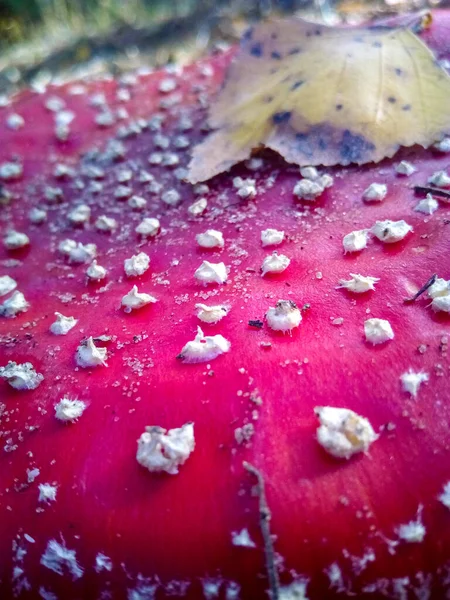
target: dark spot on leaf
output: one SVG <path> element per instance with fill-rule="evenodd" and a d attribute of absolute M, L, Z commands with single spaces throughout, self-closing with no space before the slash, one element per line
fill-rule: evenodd
<path fill-rule="evenodd" d="M 290 120 L 292 112 L 288 111 L 281 111 L 283 112 L 278 112 L 273 114 L 272 119 L 273 123 L 276 124 L 284 123 Z"/>
<path fill-rule="evenodd" d="M 263 98 L 264 103 L 271 103 L 273 101 L 274 97 L 272 96 L 267 96 Z"/>
<path fill-rule="evenodd" d="M 298 133 L 295 135 L 297 150 L 303 154 L 308 157 L 313 157 L 313 150 L 309 138 L 309 134 Z"/>
<path fill-rule="evenodd" d="M 396 102 L 396 98 L 392 96 L 388 97 L 388 102 L 392 104 L 395 104 Z"/>
<path fill-rule="evenodd" d="M 412 107 L 411 106 L 410 104 L 407 104 L 402 107 L 403 112 L 404 111 L 410 111 Z"/>
<path fill-rule="evenodd" d="M 403 71 L 401 68 L 395 68 L 395 72 L 398 76 L 402 76 L 404 72 Z"/>
<path fill-rule="evenodd" d="M 253 44 L 250 49 L 250 54 L 255 57 L 261 57 L 263 54 L 263 45 L 259 42 L 254 44 Z"/>
<path fill-rule="evenodd" d="M 244 33 L 242 38 L 244 42 L 245 41 L 251 40 L 253 35 L 253 31 L 254 31 L 252 27 L 249 27 Z"/>
<path fill-rule="evenodd" d="M 274 50 L 271 54 L 271 58 L 277 60 L 281 60 L 282 57 L 280 53 L 275 51 Z"/>
<path fill-rule="evenodd" d="M 320 29 L 316 29 L 314 33 L 314 35 L 319 36 L 323 35 L 322 34 L 322 31 Z"/>
<path fill-rule="evenodd" d="M 341 104 L 337 104 L 335 108 L 336 108 L 337 111 L 339 111 L 343 109 L 343 105 Z"/>
<path fill-rule="evenodd" d="M 353 162 L 360 162 L 368 152 L 375 150 L 375 146 L 366 140 L 362 135 L 354 134 L 350 130 L 345 130 L 343 133 L 340 145 L 340 154 L 343 165 Z"/>
<path fill-rule="evenodd" d="M 301 52 L 301 48 L 297 47 L 293 47 L 288 53 L 288 55 L 292 56 L 293 55 L 299 54 Z"/>
<path fill-rule="evenodd" d="M 297 89 L 304 84 L 304 81 L 300 80 L 298 81 L 297 81 L 291 86 L 290 90 L 293 91 Z"/>

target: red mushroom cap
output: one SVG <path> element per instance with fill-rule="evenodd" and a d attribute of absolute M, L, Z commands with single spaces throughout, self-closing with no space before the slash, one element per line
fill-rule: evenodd
<path fill-rule="evenodd" d="M 326 169 L 335 182 L 311 203 L 293 194 L 300 170 L 268 152 L 196 189 L 184 182 L 190 149 L 204 136 L 205 108 L 222 82 L 232 51 L 184 68 L 137 75 L 124 81 L 108 80 L 49 87 L 44 93 L 25 92 L 0 111 L 0 173 L 3 185 L 2 228 L 7 241 L 0 251 L 0 278 L 6 290 L 0 309 L 0 428 L 3 450 L 0 456 L 0 596 L 53 599 L 127 598 L 134 600 L 168 597 L 246 599 L 267 597 L 324 599 L 343 594 L 359 597 L 442 598 L 449 591 L 450 523 L 449 410 L 448 314 L 425 293 L 406 303 L 434 274 L 445 280 L 450 277 L 448 197 L 436 196 L 438 207 L 432 215 L 414 210 L 421 198 L 413 189 L 449 166 L 448 153 L 413 148 L 375 166 Z M 423 37 L 442 59 L 450 58 L 449 15 L 441 10 Z M 157 444 L 160 474 L 136 462 L 137 441 L 149 426 L 145 442 Z M 330 441 L 322 407 L 349 409 L 344 433 Z M 343 236 L 370 229 L 366 249 L 344 253 Z M 362 195 L 373 182 L 388 186 L 383 201 L 366 203 Z M 72 318 L 64 335 L 51 333 L 56 313 Z M 178 429 L 192 422 L 196 442 L 175 432 L 168 442 L 164 430 Z M 283 239 L 279 245 L 263 247 L 260 233 L 269 228 L 285 234 L 265 234 L 265 239 Z M 406 178 L 396 171 L 399 161 L 409 161 L 417 170 Z M 24 125 L 15 131 L 6 124 L 11 113 L 23 117 Z M 271 516 L 269 537 L 266 506 L 260 506 L 263 484 Z M 267 264 L 262 277 L 261 264 L 274 249 L 279 252 Z M 324 437 L 317 438 L 319 417 L 323 417 Z M 355 294 L 356 281 L 372 289 Z M 192 345 L 199 324 L 205 336 Z M 155 466 L 148 454 L 140 462 Z M 349 448 L 338 446 L 344 435 Z"/>

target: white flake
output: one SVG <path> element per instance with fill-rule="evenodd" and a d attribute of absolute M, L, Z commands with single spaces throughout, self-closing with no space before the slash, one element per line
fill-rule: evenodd
<path fill-rule="evenodd" d="M 249 535 L 248 529 L 244 528 L 239 532 L 232 532 L 232 544 L 235 546 L 250 548 L 256 548 L 256 545 Z"/>
<path fill-rule="evenodd" d="M 91 264 L 88 268 L 86 272 L 88 278 L 94 281 L 99 281 L 105 278 L 107 273 L 106 269 L 102 266 L 98 265 L 96 260 L 93 260 Z"/>
<path fill-rule="evenodd" d="M 199 246 L 203 248 L 224 248 L 224 240 L 222 232 L 212 229 L 210 229 L 205 232 L 196 235 L 196 240 Z"/>
<path fill-rule="evenodd" d="M 369 230 L 365 229 L 366 230 L 355 230 L 344 236 L 343 241 L 344 253 L 351 252 L 358 252 L 367 247 L 367 243 L 369 235 Z"/>
<path fill-rule="evenodd" d="M 32 469 L 28 469 L 26 470 L 27 476 L 27 482 L 29 483 L 33 483 L 35 480 L 40 474 L 40 470 L 38 468 L 34 468 Z"/>
<path fill-rule="evenodd" d="M 313 166 L 306 166 L 300 168 L 300 172 L 301 176 L 305 179 L 308 179 L 314 181 L 318 179 L 320 175 L 319 174 L 318 170 Z"/>
<path fill-rule="evenodd" d="M 433 173 L 432 176 L 428 179 L 428 183 L 437 187 L 446 188 L 450 187 L 450 176 L 443 170 Z"/>
<path fill-rule="evenodd" d="M 5 276 L 0 276 L 0 297 L 1 297 L 9 293 L 14 290 L 17 286 L 17 282 L 12 278 L 8 275 L 3 275 Z"/>
<path fill-rule="evenodd" d="M 308 201 L 313 201 L 319 196 L 323 193 L 324 189 L 318 182 L 312 180 L 306 179 L 301 179 L 295 186 L 293 192 L 298 198 Z"/>
<path fill-rule="evenodd" d="M 261 170 L 264 166 L 264 160 L 260 157 L 253 157 L 246 162 L 246 166 L 249 170 L 256 171 Z"/>
<path fill-rule="evenodd" d="M 160 221 L 156 218 L 144 218 L 135 229 L 135 232 L 144 237 L 153 237 L 157 234 L 160 227 Z"/>
<path fill-rule="evenodd" d="M 345 280 L 341 279 L 338 288 L 344 288 L 354 293 L 364 293 L 370 290 L 375 290 L 375 284 L 379 282 L 379 278 L 350 273 L 351 279 L 349 280 Z"/>
<path fill-rule="evenodd" d="M 102 553 L 99 553 L 96 555 L 95 570 L 98 573 L 105 571 L 111 572 L 113 567 L 113 565 L 112 561 L 109 557 Z"/>
<path fill-rule="evenodd" d="M 371 318 L 366 320 L 364 324 L 365 337 L 367 341 L 375 345 L 383 343 L 394 338 L 394 333 L 390 324 L 387 320 L 376 318 Z"/>
<path fill-rule="evenodd" d="M 23 172 L 23 168 L 21 164 L 17 162 L 6 162 L 0 164 L 0 180 L 10 181 L 18 179 L 22 176 Z"/>
<path fill-rule="evenodd" d="M 290 263 L 290 259 L 286 256 L 282 254 L 278 254 L 275 250 L 271 255 L 267 256 L 264 260 L 261 267 L 262 272 L 262 276 L 264 276 L 268 273 L 272 274 L 273 273 L 277 274 L 284 272 Z"/>
<path fill-rule="evenodd" d="M 438 497 L 439 501 L 446 507 L 450 510 L 450 481 L 444 485 L 444 486 L 442 494 Z"/>
<path fill-rule="evenodd" d="M 195 272 L 194 277 L 199 281 L 205 284 L 215 283 L 222 284 L 226 282 L 228 276 L 226 267 L 223 262 L 217 263 L 212 263 L 205 260 Z"/>
<path fill-rule="evenodd" d="M 269 228 L 261 231 L 261 241 L 263 247 L 274 245 L 278 245 L 282 243 L 284 239 L 285 233 L 284 231 L 281 231 L 274 229 Z"/>
<path fill-rule="evenodd" d="M 364 191 L 363 196 L 363 200 L 366 202 L 380 202 L 384 200 L 387 194 L 387 185 L 378 183 L 371 183 L 368 188 Z"/>
<path fill-rule="evenodd" d="M 181 197 L 180 193 L 176 190 L 174 189 L 170 189 L 162 194 L 161 199 L 164 203 L 170 207 L 175 207 L 179 205 L 181 201 Z"/>
<path fill-rule="evenodd" d="M 256 196 L 257 192 L 255 185 L 255 180 L 250 178 L 244 179 L 240 177 L 235 177 L 233 180 L 233 185 L 237 190 L 237 195 L 242 199 L 254 198 Z"/>
<path fill-rule="evenodd" d="M 402 385 L 403 390 L 411 395 L 412 397 L 416 398 L 419 389 L 422 383 L 429 381 L 429 375 L 426 373 L 421 371 L 419 372 L 415 372 L 410 368 L 409 371 L 402 374 L 400 378 Z"/>
<path fill-rule="evenodd" d="M 223 580 L 219 578 L 206 578 L 202 580 L 202 586 L 204 598 L 206 600 L 213 600 L 219 598 L 220 591 L 221 585 L 222 587 Z"/>
<path fill-rule="evenodd" d="M 195 305 L 197 312 L 197 317 L 203 322 L 211 324 L 214 324 L 220 321 L 223 317 L 227 315 L 228 311 L 226 307 L 221 305 L 213 306 L 208 306 L 204 304 L 199 303 Z"/>
<path fill-rule="evenodd" d="M 128 199 L 127 204 L 134 210 L 138 210 L 136 211 L 142 210 L 146 207 L 147 203 L 146 199 L 140 196 L 134 195 L 132 197 Z"/>
<path fill-rule="evenodd" d="M 71 224 L 76 226 L 84 224 L 88 222 L 91 214 L 91 210 L 89 206 L 85 204 L 80 204 L 74 208 L 68 213 L 67 217 Z"/>
<path fill-rule="evenodd" d="M 7 127 L 12 130 L 16 131 L 20 129 L 25 125 L 25 121 L 23 117 L 20 115 L 16 113 L 12 113 L 7 117 L 6 122 Z"/>
<path fill-rule="evenodd" d="M 432 215 L 438 208 L 438 202 L 431 194 L 427 194 L 426 198 L 419 201 L 415 207 L 414 206 L 414 211 L 422 213 L 428 215 Z"/>
<path fill-rule="evenodd" d="M 297 182 L 294 188 L 293 193 L 300 199 L 308 201 L 313 201 L 324 192 L 324 190 L 332 186 L 333 184 L 333 179 L 329 174 L 319 175 L 315 169 L 308 173 L 314 177 L 312 178 L 305 178 Z M 307 172 L 302 169 L 301 172 L 303 176 L 302 171 Z"/>
<path fill-rule="evenodd" d="M 178 473 L 178 468 L 185 463 L 195 448 L 194 427 L 194 423 L 186 423 L 182 427 L 167 430 L 157 426 L 146 427 L 146 431 L 141 436 L 138 440 L 138 447 L 136 457 L 138 463 L 152 472 L 164 472 L 173 475 Z"/>
<path fill-rule="evenodd" d="M 302 319 L 301 313 L 296 304 L 290 300 L 279 300 L 275 307 L 270 307 L 266 313 L 266 319 L 269 327 L 274 330 L 283 332 L 290 331 L 301 323 Z"/>
<path fill-rule="evenodd" d="M 42 483 L 44 484 L 39 484 L 38 489 L 39 487 L 39 493 L 38 502 L 43 502 L 47 503 L 56 501 L 57 487 L 48 483 Z"/>
<path fill-rule="evenodd" d="M 56 320 L 50 326 L 50 331 L 55 335 L 66 335 L 78 322 L 78 320 L 71 316 L 67 317 L 58 312 L 55 312 Z"/>
<path fill-rule="evenodd" d="M 428 296 L 433 299 L 441 297 L 447 297 L 450 293 L 450 280 L 446 280 L 442 278 L 437 278 L 433 284 L 428 288 Z"/>
<path fill-rule="evenodd" d="M 59 421 L 66 422 L 73 422 L 78 420 L 78 419 L 83 413 L 87 406 L 85 402 L 77 399 L 72 399 L 64 397 L 54 406 L 55 412 L 55 416 Z"/>
<path fill-rule="evenodd" d="M 163 93 L 167 93 L 171 92 L 175 90 L 177 86 L 177 83 L 175 79 L 169 78 L 168 78 L 161 80 L 161 81 L 158 87 L 159 91 Z"/>
<path fill-rule="evenodd" d="M 76 352 L 76 356 L 75 356 L 77 365 L 83 368 L 86 368 L 98 366 L 106 366 L 107 350 L 106 348 L 97 348 L 91 335 L 86 341 L 79 346 Z"/>
<path fill-rule="evenodd" d="M 449 153 L 450 151 L 450 137 L 445 137 L 440 141 L 433 145 L 433 148 L 438 151 L 444 153 Z"/>
<path fill-rule="evenodd" d="M 386 220 L 384 221 L 377 221 L 371 229 L 371 232 L 376 238 L 385 243 L 394 243 L 403 240 L 409 232 L 413 232 L 413 228 L 403 220 L 395 221 Z"/>
<path fill-rule="evenodd" d="M 3 242 L 6 249 L 10 250 L 14 250 L 22 248 L 26 246 L 30 243 L 29 237 L 24 233 L 18 232 L 14 230 L 9 230 L 4 237 Z"/>
<path fill-rule="evenodd" d="M 197 326 L 197 333 L 193 341 L 189 341 L 182 349 L 180 354 L 176 357 L 186 363 L 194 363 L 207 362 L 216 358 L 222 354 L 228 352 L 231 346 L 230 342 L 221 335 L 205 336 L 201 328 Z"/>
<path fill-rule="evenodd" d="M 138 253 L 140 254 L 134 255 L 128 259 L 124 260 L 124 268 L 125 272 L 128 277 L 135 277 L 139 276 L 143 274 L 148 270 L 150 262 L 149 256 L 143 252 Z"/>
<path fill-rule="evenodd" d="M 37 373 L 32 364 L 28 362 L 19 364 L 10 360 L 5 367 L 0 367 L 0 378 L 5 379 L 12 388 L 19 390 L 33 390 L 37 388 L 44 379 L 43 375 L 41 373 Z"/>
<path fill-rule="evenodd" d="M 410 162 L 406 161 L 402 161 L 396 166 L 396 170 L 397 174 L 404 176 L 409 176 L 413 174 L 416 170 L 416 169 Z"/>
<path fill-rule="evenodd" d="M 67 549 L 65 545 L 58 543 L 54 538 L 48 542 L 47 548 L 41 558 L 40 563 L 45 567 L 62 576 L 68 573 L 71 575 L 73 580 L 80 579 L 83 575 L 83 570 L 79 565 L 76 559 L 76 551 Z"/>
<path fill-rule="evenodd" d="M 434 311 L 438 312 L 438 311 L 450 313 L 450 294 L 447 294 L 449 295 L 436 297 L 431 303 L 431 307 Z"/>
<path fill-rule="evenodd" d="M 95 226 L 98 231 L 105 232 L 110 232 L 114 231 L 117 227 L 117 221 L 113 218 L 109 217 L 105 215 L 100 215 L 95 222 Z"/>
<path fill-rule="evenodd" d="M 207 202 L 206 198 L 200 198 L 189 206 L 187 210 L 190 215 L 194 217 L 200 216 L 206 210 L 207 206 Z"/>
<path fill-rule="evenodd" d="M 74 240 L 70 239 L 64 239 L 59 243 L 58 248 L 58 252 L 63 255 L 69 257 L 72 250 L 76 248 L 77 244 Z"/>
<path fill-rule="evenodd" d="M 85 244 L 79 242 L 68 252 L 69 262 L 80 264 L 88 262 L 95 258 L 97 250 L 96 245 L 91 243 Z"/>
<path fill-rule="evenodd" d="M 288 585 L 281 586 L 279 590 L 279 596 L 278 600 L 308 600 L 307 591 L 308 579 L 300 579 L 297 581 L 295 581 Z"/>
<path fill-rule="evenodd" d="M 317 431 L 317 439 L 319 443 L 328 453 L 337 458 L 344 458 L 348 459 L 355 454 L 362 452 L 367 452 L 370 446 L 378 437 L 375 433 L 368 419 L 361 416 L 349 409 L 331 407 L 316 407 L 314 410 L 320 421 L 320 425 Z"/>
<path fill-rule="evenodd" d="M 28 213 L 28 217 L 31 223 L 37 225 L 41 224 L 46 221 L 47 217 L 47 212 L 44 210 L 37 207 L 33 207 Z"/>
<path fill-rule="evenodd" d="M 0 315 L 9 318 L 14 317 L 18 314 L 22 312 L 26 312 L 29 308 L 29 304 L 26 300 L 22 292 L 15 290 L 13 294 L 0 305 Z"/>
<path fill-rule="evenodd" d="M 424 506 L 420 505 L 418 511 L 417 519 L 406 524 L 400 525 L 396 530 L 398 537 L 403 541 L 410 543 L 421 543 L 426 535 L 426 529 L 421 521 L 421 516 L 423 507 Z"/>
<path fill-rule="evenodd" d="M 128 294 L 124 295 L 121 302 L 121 306 L 123 307 L 125 312 L 129 313 L 133 310 L 139 309 L 151 303 L 157 302 L 157 299 L 150 295 L 146 293 L 139 293 L 136 285 L 135 284 Z"/>

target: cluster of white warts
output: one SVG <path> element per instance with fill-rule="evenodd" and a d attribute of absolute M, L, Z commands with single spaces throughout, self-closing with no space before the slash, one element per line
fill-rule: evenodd
<path fill-rule="evenodd" d="M 337 450 L 337 439 L 347 439 L 345 431 L 355 421 L 354 412 L 351 420 L 343 408 L 339 414 L 326 407 L 317 411 L 321 422 L 317 439 L 332 455 L 349 457 L 352 453 L 365 450 L 376 437 L 366 420 L 358 421 L 364 440 L 347 450 Z M 351 232 L 343 238 L 345 252 L 355 252 L 365 248 L 370 234 L 385 243 L 394 243 L 403 239 L 413 229 L 404 221 L 377 221 L 371 229 Z M 208 336 L 199 327 L 195 339 L 184 346 L 178 358 L 188 363 L 209 361 L 230 350 L 230 342 L 220 335 Z M 100 280 L 106 277 L 106 270 L 95 262 L 96 246 L 92 244 L 80 244 L 68 239 L 59 244 L 59 251 L 73 262 L 91 262 L 86 274 L 90 279 Z M 302 320 L 301 312 L 293 301 L 281 300 L 266 312 L 266 319 L 271 330 L 287 332 L 299 326 Z M 302 179 L 294 190 L 294 194 L 305 200 L 313 200 L 334 183 L 331 177 L 319 174 L 314 167 L 301 168 Z M 44 377 L 35 372 L 30 363 L 23 365 L 10 364 L 2 369 L 1 376 L 18 389 L 34 389 Z M 91 336 L 77 348 L 76 361 L 78 366 L 84 368 L 107 365 L 107 349 L 97 347 Z M 371 318 L 364 323 L 366 341 L 375 345 L 395 338 L 392 328 L 387 320 Z M 212 263 L 205 260 L 193 275 L 204 284 L 224 284 L 229 274 L 224 263 Z M 375 289 L 378 278 L 351 273 L 351 280 L 340 280 L 339 286 L 353 293 L 364 293 Z M 57 418 L 63 421 L 75 421 L 84 412 L 85 404 L 80 401 L 63 398 L 55 408 Z M 152 295 L 139 292 L 136 285 L 122 299 L 121 305 L 127 313 L 157 301 Z M 144 251 L 124 261 L 125 274 L 130 278 L 140 276 L 148 270 L 151 259 Z M 448 282 L 439 278 L 429 290 L 433 308 L 444 311 L 450 298 Z M 282 273 L 290 264 L 289 258 L 275 251 L 264 259 L 261 269 L 263 276 L 269 273 Z M 207 323 L 217 323 L 228 313 L 228 307 L 196 304 L 198 318 Z M 199 247 L 207 249 L 222 249 L 225 244 L 222 232 L 210 229 L 195 236 Z M 428 374 L 410 371 L 401 376 L 402 388 L 416 398 L 420 384 L 428 380 Z M 75 318 L 55 313 L 56 319 L 49 330 L 56 335 L 66 335 L 78 323 Z M 387 195 L 387 186 L 373 182 L 362 194 L 365 202 L 381 202 Z M 15 314 L 28 307 L 23 295 L 17 291 L 2 306 L 3 315 L 9 316 L 8 310 Z M 153 237 L 160 231 L 160 222 L 154 218 L 145 218 L 136 228 L 136 233 L 144 237 Z M 17 249 L 29 244 L 29 238 L 24 234 L 10 230 L 3 241 L 8 249 Z M 267 228 L 260 233 L 263 247 L 283 243 L 285 232 Z M 69 213 L 68 218 L 75 225 L 84 224 L 90 217 L 90 208 L 80 204 Z M 254 181 L 237 178 L 233 182 L 243 199 L 255 195 Z M 114 219 L 104 216 L 97 219 L 96 226 L 99 231 L 112 231 L 118 226 Z M 0 279 L 0 295 L 13 291 L 17 284 L 12 278 L 5 276 Z M 409 163 L 403 162 L 396 167 L 399 174 L 409 176 L 416 170 Z M 437 173 L 430 180 L 433 184 L 447 185 L 442 173 Z M 151 428 L 144 439 L 152 435 L 164 440 L 164 431 Z M 207 205 L 197 200 L 198 208 L 190 207 L 191 212 L 200 214 Z M 134 196 L 133 207 L 139 208 L 138 198 Z M 168 435 L 173 437 L 178 430 L 170 430 Z"/>

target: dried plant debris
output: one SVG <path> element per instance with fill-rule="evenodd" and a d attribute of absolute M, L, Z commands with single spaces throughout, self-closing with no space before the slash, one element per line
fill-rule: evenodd
<path fill-rule="evenodd" d="M 254 150 L 264 146 L 277 151 L 289 162 L 304 166 L 378 162 L 385 157 L 393 156 L 400 147 L 418 144 L 427 147 L 443 137 L 450 127 L 450 109 L 448 103 L 450 91 L 450 77 L 438 63 L 431 51 L 409 27 L 381 26 L 343 28 L 323 26 L 292 18 L 264 23 L 247 31 L 242 40 L 240 49 L 229 70 L 225 85 L 210 110 L 209 120 L 214 132 L 194 150 L 189 176 L 190 182 L 204 181 L 249 157 Z"/>

